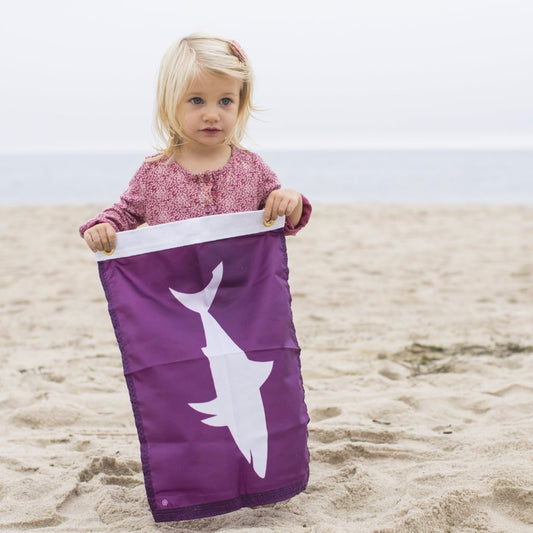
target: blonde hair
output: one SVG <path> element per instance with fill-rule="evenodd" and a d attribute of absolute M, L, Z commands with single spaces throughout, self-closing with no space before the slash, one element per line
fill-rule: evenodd
<path fill-rule="evenodd" d="M 252 104 L 252 88 L 253 84 L 251 67 L 244 53 L 237 43 L 223 38 L 206 34 L 195 33 L 172 44 L 163 57 L 160 68 L 157 88 L 155 122 L 155 129 L 163 144 L 156 158 L 173 155 L 176 149 L 187 141 L 177 118 L 177 109 L 192 82 L 202 73 L 233 77 L 241 82 L 237 121 L 234 130 L 226 139 L 226 143 L 240 146 L 240 142 L 244 136 L 247 122 L 254 108 Z"/>

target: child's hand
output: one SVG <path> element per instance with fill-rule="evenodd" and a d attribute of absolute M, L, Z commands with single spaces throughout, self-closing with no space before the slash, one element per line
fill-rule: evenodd
<path fill-rule="evenodd" d="M 93 252 L 102 251 L 109 253 L 115 250 L 116 242 L 116 233 L 113 227 L 108 223 L 99 223 L 84 232 L 84 239 Z"/>
<path fill-rule="evenodd" d="M 264 218 L 266 222 L 275 221 L 278 216 L 286 216 L 290 218 L 291 222 L 295 225 L 299 222 L 302 212 L 302 199 L 300 194 L 298 191 L 291 189 L 276 189 L 270 193 L 267 199 L 264 210 Z"/>

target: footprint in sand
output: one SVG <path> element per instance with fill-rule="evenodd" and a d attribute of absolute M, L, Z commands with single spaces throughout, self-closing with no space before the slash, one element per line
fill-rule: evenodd
<path fill-rule="evenodd" d="M 315 461 L 335 466 L 343 464 L 348 465 L 363 459 L 387 458 L 404 459 L 410 460 L 419 457 L 419 452 L 415 453 L 403 446 L 397 444 L 398 436 L 390 432 L 382 431 L 355 430 L 347 428 L 333 428 L 329 433 L 321 429 L 311 429 L 310 433 L 311 451 L 311 459 Z"/>
<path fill-rule="evenodd" d="M 90 481 L 95 477 L 103 474 L 100 479 L 101 483 L 106 485 L 135 486 L 142 484 L 143 481 L 134 476 L 141 471 L 141 464 L 137 461 L 130 460 L 126 461 L 118 461 L 116 458 L 104 456 L 102 457 L 94 458 L 88 466 L 80 472 L 79 479 L 81 483 L 86 483 Z"/>
<path fill-rule="evenodd" d="M 35 399 L 33 404 L 22 408 L 16 409 L 9 419 L 14 425 L 19 426 L 35 428 L 54 428 L 71 425 L 79 418 L 80 414 L 78 409 L 55 402 L 46 400 Z"/>
<path fill-rule="evenodd" d="M 66 517 L 78 517 L 81 511 L 86 512 L 86 507 L 91 507 L 94 511 L 92 516 L 99 522 L 109 524 L 132 514 L 132 508 L 145 514 L 146 510 L 141 503 L 141 499 L 135 488 L 144 483 L 138 474 L 142 471 L 141 462 L 133 460 L 118 460 L 113 457 L 104 456 L 93 458 L 89 464 L 79 473 L 79 480 L 57 508 L 57 512 Z M 95 508 L 94 495 L 96 491 L 99 495 L 99 502 Z M 102 485 L 110 486 L 102 491 Z"/>
<path fill-rule="evenodd" d="M 331 445 L 317 449 L 311 451 L 311 460 L 335 466 L 345 465 L 365 455 L 363 446 L 357 445 L 350 443 L 342 443 L 340 444 Z"/>
<path fill-rule="evenodd" d="M 519 520 L 529 524 L 533 524 L 533 489 L 529 486 L 518 486 L 513 482 L 505 480 L 499 480 L 494 484 L 493 491 L 493 497 L 495 506 L 498 511 L 515 520 Z"/>

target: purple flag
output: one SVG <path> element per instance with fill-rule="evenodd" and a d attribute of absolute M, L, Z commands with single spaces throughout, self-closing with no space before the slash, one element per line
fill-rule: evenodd
<path fill-rule="evenodd" d="M 288 499 L 305 489 L 309 473 L 309 455 L 307 447 L 307 415 L 300 369 L 299 349 L 292 320 L 283 218 L 270 227 L 263 226 L 263 212 L 256 211 L 198 218 L 118 233 L 116 251 L 110 256 L 97 252 L 98 265 L 122 359 L 139 438 L 147 497 L 156 522 L 198 518 L 229 512 L 245 506 L 255 506 Z"/>

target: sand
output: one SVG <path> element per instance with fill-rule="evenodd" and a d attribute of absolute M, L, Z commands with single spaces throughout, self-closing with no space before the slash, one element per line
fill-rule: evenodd
<path fill-rule="evenodd" d="M 309 227 L 289 243 L 294 316 L 302 351 L 302 365 L 310 422 L 311 479 L 307 491 L 285 503 L 190 522 L 155 524 L 148 509 L 140 466 L 138 442 L 118 352 L 92 255 L 76 233 L 76 226 L 95 212 L 100 206 L 2 208 L 1 250 L 0 401 L 0 531 L 115 532 L 375 532 L 385 533 L 446 532 L 533 532 L 533 207 L 442 206 L 317 206 Z"/>

